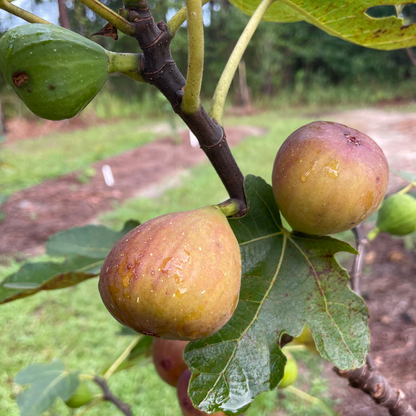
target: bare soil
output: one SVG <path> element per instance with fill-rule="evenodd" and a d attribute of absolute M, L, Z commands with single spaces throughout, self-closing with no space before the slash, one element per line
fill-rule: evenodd
<path fill-rule="evenodd" d="M 111 166 L 115 179 L 115 187 L 106 186 L 100 173 L 87 184 L 81 184 L 74 173 L 17 193 L 2 207 L 6 214 L 6 219 L 0 226 L 0 253 L 14 254 L 21 251 L 27 254 L 36 253 L 49 236 L 66 228 L 91 222 L 99 212 L 111 209 L 112 203 L 132 197 L 138 190 L 144 191 L 156 183 L 165 183 L 180 172 L 205 160 L 204 154 L 197 148 L 190 148 L 188 134 L 183 132 L 179 146 L 169 137 L 97 163 L 94 167 L 99 173 L 104 163 Z M 370 312 L 371 352 L 381 372 L 385 374 L 391 384 L 402 389 L 412 404 L 416 409 L 416 251 L 406 250 L 402 239 L 396 239 L 382 234 L 368 246 L 361 286 L 362 292 Z M 392 169 L 416 173 L 416 113 L 388 112 L 374 109 L 354 111 L 328 116 L 323 118 L 348 125 L 364 132 L 374 139 L 384 151 Z M 342 400 L 336 409 L 341 416 L 386 416 L 388 411 L 375 404 L 360 391 L 347 387 L 347 381 L 334 374 L 328 362 L 324 373 L 330 380 L 330 393 L 333 398 Z M 36 129 L 57 129 L 48 123 L 38 127 L 32 124 L 21 126 L 18 122 L 16 128 L 11 128 L 10 140 L 17 140 L 21 137 L 34 137 L 45 132 Z M 250 127 L 240 127 L 226 130 L 230 145 L 234 145 L 248 135 L 260 135 L 263 131 Z M 388 193 L 394 192 L 406 183 L 399 178 L 391 174 Z M 63 122 L 60 129 L 80 128 L 85 126 Z"/>

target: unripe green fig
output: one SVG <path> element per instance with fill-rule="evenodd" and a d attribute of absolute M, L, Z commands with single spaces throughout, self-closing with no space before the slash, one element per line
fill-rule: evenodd
<path fill-rule="evenodd" d="M 210 206 L 191 211 L 167 214 L 153 219 L 137 227 L 116 243 L 103 264 L 99 281 L 99 290 L 105 306 L 118 321 L 140 333 L 162 338 L 178 340 L 191 340 L 204 338 L 217 332 L 231 317 L 238 302 L 241 278 L 241 257 L 238 243 L 225 216 L 217 207 Z"/>
<path fill-rule="evenodd" d="M 296 381 L 298 374 L 298 368 L 296 360 L 290 355 L 286 353 L 287 357 L 287 360 L 284 371 L 284 375 L 278 386 L 278 388 L 285 388 L 291 385 Z"/>
<path fill-rule="evenodd" d="M 317 121 L 308 124 L 293 132 L 282 145 L 277 154 L 274 164 L 272 176 L 273 191 L 279 209 L 293 230 L 314 235 L 332 234 L 351 229 L 367 218 L 378 208 L 384 197 L 388 182 L 388 163 L 382 151 L 374 141 L 363 133 L 341 124 L 331 122 Z"/>
<path fill-rule="evenodd" d="M 303 345 L 309 350 L 313 352 L 318 352 L 314 341 L 310 327 L 306 326 L 305 326 L 302 331 L 302 332 L 298 337 L 294 337 L 292 342 L 299 345 Z"/>
<path fill-rule="evenodd" d="M 45 119 L 58 120 L 74 117 L 94 98 L 108 78 L 109 68 L 109 59 L 104 48 L 92 41 L 78 34 L 58 26 L 46 24 L 26 24 L 9 30 L 0 39 L 0 69 L 6 80 L 33 113 Z"/>
<path fill-rule="evenodd" d="M 180 375 L 188 368 L 183 358 L 183 353 L 188 341 L 184 341 L 170 340 L 158 338 L 153 339 L 152 351 L 153 361 L 157 372 L 161 379 L 171 386 L 176 387 Z"/>
<path fill-rule="evenodd" d="M 188 394 L 188 390 L 189 382 L 191 376 L 191 372 L 188 368 L 181 375 L 177 384 L 177 391 L 179 403 L 181 409 L 184 416 L 204 416 L 209 414 L 205 412 L 200 410 L 199 410 L 194 407 L 190 398 Z M 225 416 L 225 413 L 221 412 L 216 412 L 209 415 L 218 416 Z"/>
<path fill-rule="evenodd" d="M 65 402 L 66 405 L 71 408 L 78 408 L 82 406 L 91 402 L 94 397 L 93 393 L 90 390 L 85 383 L 80 383 L 77 389 L 72 397 Z"/>
<path fill-rule="evenodd" d="M 386 232 L 394 235 L 401 236 L 409 234 L 416 230 L 416 199 L 408 194 L 395 194 L 386 198 L 383 202 L 378 213 L 376 226 L 380 232 Z"/>

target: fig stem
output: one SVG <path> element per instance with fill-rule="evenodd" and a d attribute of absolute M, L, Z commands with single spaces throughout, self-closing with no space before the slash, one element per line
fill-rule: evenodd
<path fill-rule="evenodd" d="M 132 35 L 136 32 L 134 26 L 127 20 L 119 14 L 114 11 L 97 0 L 79 0 L 86 6 L 91 10 L 106 20 L 115 27 L 122 32 L 128 35 Z"/>
<path fill-rule="evenodd" d="M 145 82 L 142 76 L 140 66 L 141 68 L 141 64 L 142 54 L 128 53 L 121 53 L 113 52 L 105 50 L 106 55 L 107 55 L 109 60 L 108 73 L 119 72 L 129 77 L 134 79 L 139 82 Z"/>
<path fill-rule="evenodd" d="M 200 106 L 200 94 L 202 82 L 204 61 L 204 30 L 201 0 L 186 0 L 188 28 L 188 65 L 186 82 L 183 96 L 181 106 L 182 111 L 186 114 L 193 114 L 197 112 Z"/>
<path fill-rule="evenodd" d="M 129 345 L 113 364 L 111 366 L 104 375 L 104 380 L 108 380 L 111 376 L 117 369 L 122 362 L 126 359 L 132 350 L 137 344 L 142 337 L 142 335 L 137 335 Z"/>
<path fill-rule="evenodd" d="M 172 40 L 181 26 L 187 19 L 187 7 L 185 6 L 177 12 L 167 23 L 167 29 L 171 38 Z M 202 6 L 209 2 L 211 0 L 202 0 L 201 6 Z"/>
<path fill-rule="evenodd" d="M 238 199 L 230 199 L 226 201 L 225 201 L 220 204 L 214 206 L 221 210 L 221 211 L 226 217 L 230 217 L 234 216 L 239 213 L 241 209 L 241 205 Z"/>
<path fill-rule="evenodd" d="M 399 195 L 400 195 L 404 194 L 408 192 L 414 187 L 416 187 L 416 183 L 412 182 L 410 183 L 406 186 L 406 187 L 396 193 Z"/>
<path fill-rule="evenodd" d="M 374 227 L 367 235 L 367 240 L 369 241 L 373 241 L 378 235 L 380 231 L 377 227 Z"/>
<path fill-rule="evenodd" d="M 262 1 L 252 16 L 236 44 L 232 53 L 230 56 L 218 83 L 211 103 L 210 116 L 216 119 L 219 124 L 223 126 L 223 116 L 225 103 L 232 80 L 244 53 L 262 18 L 269 7 L 276 0 L 262 0 Z"/>
<path fill-rule="evenodd" d="M 21 18 L 26 21 L 30 23 L 51 24 L 53 24 L 52 23 L 37 16 L 31 13 L 12 4 L 9 1 L 5 0 L 0 0 L 0 9 L 2 9 L 13 15 Z"/>
<path fill-rule="evenodd" d="M 307 393 L 292 386 L 287 386 L 286 390 L 309 402 L 319 406 L 322 411 L 326 414 L 332 416 L 335 414 L 323 401 L 315 397 L 310 395 Z"/>

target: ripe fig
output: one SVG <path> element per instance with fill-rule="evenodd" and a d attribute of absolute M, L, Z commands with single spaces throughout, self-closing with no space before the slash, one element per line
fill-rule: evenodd
<path fill-rule="evenodd" d="M 94 397 L 93 393 L 90 390 L 85 383 L 80 383 L 77 389 L 71 398 L 66 401 L 65 404 L 70 408 L 78 408 L 82 406 L 91 402 Z"/>
<path fill-rule="evenodd" d="M 154 338 L 152 348 L 153 361 L 157 372 L 163 381 L 172 386 L 176 387 L 180 375 L 188 368 L 183 358 L 183 353 L 188 341 L 181 341 L 169 340 L 158 338 Z"/>
<path fill-rule="evenodd" d="M 298 374 L 298 368 L 296 360 L 290 355 L 289 356 L 286 352 L 287 357 L 288 355 L 286 365 L 284 371 L 284 375 L 278 386 L 278 388 L 285 388 L 293 384 L 297 378 Z"/>
<path fill-rule="evenodd" d="M 201 416 L 208 415 L 208 413 L 199 410 L 194 407 L 190 398 L 188 394 L 188 388 L 189 382 L 191 375 L 191 371 L 188 369 L 183 372 L 178 381 L 177 386 L 177 391 L 180 407 L 184 416 Z M 225 413 L 221 412 L 216 412 L 209 415 L 220 416 L 225 416 Z"/>
<path fill-rule="evenodd" d="M 109 68 L 109 59 L 104 48 L 92 41 L 78 34 L 58 26 L 45 24 L 26 24 L 10 29 L 0 39 L 0 69 L 6 80 L 33 113 L 45 119 L 58 120 L 74 117 L 94 98 L 108 78 Z"/>
<path fill-rule="evenodd" d="M 351 229 L 370 216 L 380 206 L 388 185 L 388 163 L 382 151 L 374 141 L 363 133 L 338 123 L 319 121 L 310 123 L 298 129 L 289 136 L 278 151 L 274 164 L 272 176 L 273 191 L 278 206 L 282 214 L 294 230 L 315 235 L 331 234 Z"/>
<path fill-rule="evenodd" d="M 224 214 L 216 207 L 212 206 L 191 211 L 167 214 L 151 220 L 137 227 L 116 243 L 105 261 L 100 274 L 99 289 L 103 302 L 111 314 L 121 323 L 143 334 L 169 339 L 184 340 L 191 340 L 204 338 L 218 331 L 231 317 L 238 302 L 241 278 L 241 257 L 238 243 Z"/>
<path fill-rule="evenodd" d="M 378 213 L 376 228 L 381 232 L 386 232 L 394 235 L 403 236 L 412 233 L 416 228 L 416 199 L 408 194 L 395 194 L 386 198 L 383 202 Z"/>

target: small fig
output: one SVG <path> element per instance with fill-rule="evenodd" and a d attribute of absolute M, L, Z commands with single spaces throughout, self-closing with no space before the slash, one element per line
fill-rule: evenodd
<path fill-rule="evenodd" d="M 384 197 L 388 181 L 388 163 L 382 151 L 374 141 L 363 133 L 338 123 L 319 121 L 310 123 L 293 132 L 282 145 L 277 154 L 274 164 L 272 176 L 273 191 L 279 209 L 293 230 L 315 235 L 331 234 L 351 229 L 367 218 L 378 208 Z"/>
<path fill-rule="evenodd" d="M 137 227 L 116 243 L 103 264 L 99 281 L 99 290 L 103 301 L 108 310 L 118 321 L 140 333 L 168 339 L 191 340 L 204 338 L 218 331 L 231 317 L 238 302 L 241 279 L 241 257 L 238 243 L 224 214 L 216 207 L 211 206 L 191 211 L 167 214 L 151 220 Z"/>
<path fill-rule="evenodd" d="M 181 375 L 177 384 L 177 391 L 179 403 L 181 409 L 184 416 L 201 416 L 208 415 L 208 413 L 199 410 L 194 407 L 190 398 L 188 394 L 188 390 L 189 382 L 191 376 L 191 372 L 188 368 Z M 216 416 L 227 416 L 222 412 L 218 412 L 214 413 L 209 414 L 211 415 Z"/>
<path fill-rule="evenodd" d="M 183 358 L 183 353 L 188 341 L 182 341 L 168 340 L 154 337 L 152 349 L 153 361 L 157 372 L 163 381 L 172 386 L 176 387 L 180 375 L 188 368 Z"/>
<path fill-rule="evenodd" d="M 299 345 L 303 345 L 309 350 L 313 352 L 318 352 L 312 335 L 311 329 L 307 326 L 305 326 L 302 331 L 302 332 L 298 337 L 294 337 L 292 342 Z"/>
<path fill-rule="evenodd" d="M 409 234 L 416 230 L 416 199 L 408 194 L 395 194 L 386 198 L 383 202 L 378 213 L 376 226 L 380 232 L 386 232 L 394 235 L 401 236 Z"/>
<path fill-rule="evenodd" d="M 70 408 L 78 408 L 82 406 L 91 402 L 94 397 L 93 393 L 90 390 L 85 383 L 80 383 L 77 389 L 71 398 L 70 398 L 64 403 Z"/>
<path fill-rule="evenodd" d="M 6 80 L 33 113 L 45 119 L 58 120 L 74 117 L 92 100 L 107 80 L 109 71 L 109 60 L 104 48 L 92 41 L 76 33 L 58 26 L 46 24 L 26 24 L 10 29 L 0 39 L 0 69 Z"/>
<path fill-rule="evenodd" d="M 289 354 L 287 360 L 286 365 L 284 371 L 284 375 L 278 386 L 278 388 L 285 388 L 291 385 L 296 381 L 298 374 L 298 368 L 296 360 L 290 355 Z"/>

